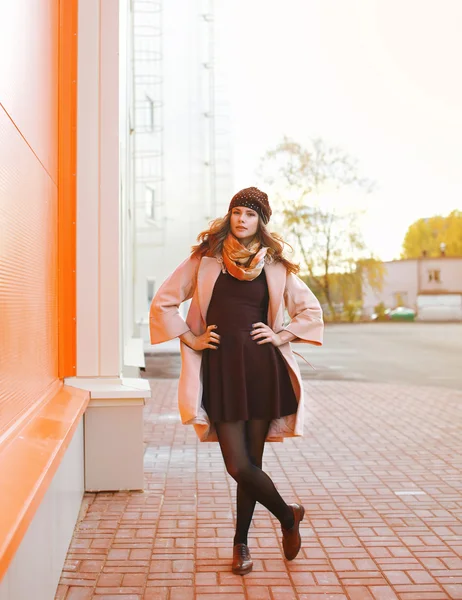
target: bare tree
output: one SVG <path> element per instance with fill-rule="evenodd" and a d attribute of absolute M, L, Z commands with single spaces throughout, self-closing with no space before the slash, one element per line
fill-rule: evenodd
<path fill-rule="evenodd" d="M 308 148 L 285 137 L 274 149 L 268 151 L 262 159 L 260 167 L 260 174 L 267 184 L 271 185 L 279 201 L 284 231 L 299 252 L 303 266 L 324 297 L 334 318 L 335 314 L 331 289 L 332 274 L 337 273 L 358 273 L 358 262 L 367 258 L 373 260 L 367 250 L 359 224 L 360 210 L 340 206 L 338 202 L 323 202 L 326 192 L 334 198 L 341 189 L 350 188 L 368 194 L 373 188 L 373 182 L 358 176 L 357 162 L 339 148 L 329 146 L 320 138 L 312 140 Z M 368 273 L 370 269 L 360 269 L 364 273 Z M 372 268 L 375 277 L 378 271 Z"/>

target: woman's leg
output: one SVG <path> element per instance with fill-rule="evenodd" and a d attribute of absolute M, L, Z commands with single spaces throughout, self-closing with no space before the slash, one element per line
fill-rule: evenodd
<path fill-rule="evenodd" d="M 270 423 L 270 420 L 251 420 L 245 422 L 246 438 L 248 451 L 251 462 L 257 467 L 261 469 L 265 442 Z M 252 496 L 248 495 L 241 484 L 237 484 L 237 508 L 236 531 L 234 539 L 234 544 L 242 543 L 247 544 L 248 533 L 252 519 L 256 502 Z"/>
<path fill-rule="evenodd" d="M 261 503 L 277 517 L 283 527 L 287 529 L 292 528 L 294 521 L 294 516 L 291 507 L 287 505 L 278 492 L 269 476 L 251 462 L 247 446 L 245 421 L 236 422 L 219 422 L 215 423 L 219 443 L 228 473 L 236 480 L 248 496 Z"/>

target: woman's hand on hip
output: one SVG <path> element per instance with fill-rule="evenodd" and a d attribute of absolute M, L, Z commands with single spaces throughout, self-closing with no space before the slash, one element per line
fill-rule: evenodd
<path fill-rule="evenodd" d="M 197 351 L 201 351 L 207 349 L 212 349 L 217 350 L 220 343 L 220 335 L 212 331 L 218 327 L 215 325 L 209 325 L 204 333 L 200 336 L 196 336 L 193 342 L 193 349 Z"/>
<path fill-rule="evenodd" d="M 258 345 L 270 343 L 277 347 L 284 343 L 278 334 L 273 331 L 269 326 L 261 322 L 253 323 L 253 329 L 250 334 L 253 340 L 257 341 Z"/>

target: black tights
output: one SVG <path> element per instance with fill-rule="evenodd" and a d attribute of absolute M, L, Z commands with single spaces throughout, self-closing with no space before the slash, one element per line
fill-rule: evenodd
<path fill-rule="evenodd" d="M 220 446 L 225 463 L 227 471 L 237 481 L 237 508 L 236 531 L 234 543 L 247 543 L 247 537 L 256 502 L 258 501 L 274 514 L 285 528 L 290 528 L 293 524 L 293 512 L 281 497 L 269 476 L 261 469 L 265 441 L 269 426 L 269 420 L 250 420 L 248 421 L 226 422 L 216 422 L 215 425 Z"/>

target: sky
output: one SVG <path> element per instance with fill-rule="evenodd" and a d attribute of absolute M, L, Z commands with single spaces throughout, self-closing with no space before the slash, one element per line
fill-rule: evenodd
<path fill-rule="evenodd" d="M 259 183 L 256 172 L 261 157 L 286 135 L 304 145 L 311 138 L 320 137 L 333 146 L 339 146 L 358 161 L 360 175 L 376 181 L 376 190 L 364 199 L 368 210 L 362 224 L 365 238 L 372 252 L 383 260 L 398 258 L 405 233 L 411 223 L 420 218 L 462 209 L 462 84 L 461 69 L 462 47 L 462 2 L 458 0 L 286 0 L 215 0 L 217 19 L 216 31 L 220 67 L 227 90 L 226 98 L 231 116 L 230 129 L 232 140 L 235 190 Z"/>

